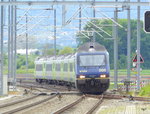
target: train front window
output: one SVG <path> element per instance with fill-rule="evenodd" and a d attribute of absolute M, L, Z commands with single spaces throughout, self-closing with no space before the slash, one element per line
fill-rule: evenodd
<path fill-rule="evenodd" d="M 82 66 L 102 66 L 106 64 L 105 57 L 104 55 L 81 55 L 79 58 L 79 65 Z"/>

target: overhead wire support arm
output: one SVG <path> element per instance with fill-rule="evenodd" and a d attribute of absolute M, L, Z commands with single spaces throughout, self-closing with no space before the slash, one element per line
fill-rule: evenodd
<path fill-rule="evenodd" d="M 25 16 L 31 8 L 31 7 L 27 9 L 24 13 L 22 17 L 18 20 L 16 24 L 18 24 L 23 18 L 23 16 Z M 18 9 L 18 8 L 17 7 L 17 9 Z"/>
<path fill-rule="evenodd" d="M 90 28 L 99 35 L 104 38 L 102 35 L 93 28 Z M 90 27 L 88 24 L 86 25 L 89 27 Z M 85 23 L 85 22 L 84 21 L 84 23 Z"/>
<path fill-rule="evenodd" d="M 87 38 L 90 39 L 89 37 L 82 32 L 79 32 Z"/>
<path fill-rule="evenodd" d="M 112 36 L 104 30 L 99 27 L 93 23 L 89 21 L 86 21 L 90 23 L 94 26 L 102 31 L 109 36 Z M 83 15 L 86 17 L 88 16 Z"/>
<path fill-rule="evenodd" d="M 93 3 L 93 1 L 44 1 L 40 0 L 42 1 L 10 1 L 12 2 L 6 1 L 0 2 L 0 5 L 8 5 L 6 6 L 11 5 L 30 5 L 28 6 L 33 5 L 49 5 L 47 4 L 54 5 L 92 5 Z M 125 6 L 149 6 L 149 2 L 131 2 L 125 1 L 127 2 L 121 1 L 116 2 L 114 1 L 95 1 L 95 4 L 98 5 L 103 5 L 118 6 L 122 5 Z"/>
<path fill-rule="evenodd" d="M 96 11 L 104 16 L 108 19 L 112 21 L 113 23 L 120 27 L 125 29 L 127 32 L 127 29 L 117 22 L 109 17 L 105 14 L 97 10 Z"/>
<path fill-rule="evenodd" d="M 44 11 L 42 12 L 38 15 L 27 20 L 30 21 L 39 16 L 40 15 L 41 15 L 45 12 L 47 11 Z M 16 30 L 19 30 L 24 27 L 25 27 L 26 24 L 23 25 L 17 28 L 19 29 Z M 27 13 L 26 12 L 26 14 L 27 14 Z"/>
<path fill-rule="evenodd" d="M 83 8 L 78 8 L 77 10 L 71 18 L 67 20 L 69 21 L 66 22 L 66 24 L 69 24 L 74 18 L 75 17 L 84 9 L 85 9 L 85 7 Z"/>

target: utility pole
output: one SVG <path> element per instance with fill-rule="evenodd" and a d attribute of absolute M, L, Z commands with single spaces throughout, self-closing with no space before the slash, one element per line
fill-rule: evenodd
<path fill-rule="evenodd" d="M 1 15 L 0 13 L 1 17 L 1 21 L 0 19 L 1 23 L 1 28 L 0 35 L 1 33 L 0 44 L 1 42 L 0 51 L 0 95 L 3 95 L 4 93 L 3 80 L 4 76 L 3 78 L 3 41 L 4 33 L 3 35 L 4 30 L 3 32 L 4 23 L 4 19 L 3 21 L 4 15 L 4 6 L 1 6 Z M 0 1 L 3 2 L 3 0 Z"/>
<path fill-rule="evenodd" d="M 56 59 L 56 9 L 54 9 L 54 55 Z"/>
<path fill-rule="evenodd" d="M 66 6 L 64 4 L 62 7 L 62 26 L 65 26 L 66 24 L 66 14 L 67 10 L 66 12 Z M 62 0 L 64 1 L 66 0 Z"/>
<path fill-rule="evenodd" d="M 10 16 L 11 12 L 11 7 L 9 4 L 8 9 L 8 79 L 10 82 L 9 78 L 10 80 L 12 76 L 11 75 L 11 51 L 10 53 L 11 47 L 10 49 L 11 45 L 10 47 L 11 42 L 10 44 L 11 40 L 11 14 Z M 10 3 L 10 0 L 9 1 Z"/>
<path fill-rule="evenodd" d="M 140 28 L 141 28 L 140 21 L 140 6 L 137 6 L 137 89 L 139 92 L 140 88 L 140 41 L 141 37 Z M 140 2 L 140 0 L 137 1 Z"/>
<path fill-rule="evenodd" d="M 16 10 L 16 6 L 13 6 L 13 41 L 14 45 L 13 50 L 13 58 L 14 56 L 13 61 L 14 61 L 13 66 L 14 66 L 13 69 L 13 75 L 14 77 L 13 82 L 14 86 L 13 84 L 14 88 L 15 91 L 16 89 L 16 17 L 17 15 Z M 17 0 L 13 0 L 15 1 Z"/>
<path fill-rule="evenodd" d="M 118 28 L 116 24 L 115 23 L 113 27 L 113 31 L 114 45 L 114 88 L 117 89 L 118 89 L 118 64 L 117 66 L 118 62 Z M 118 16 L 118 9 L 116 6 L 114 13 L 114 21 L 117 22 Z M 118 2 L 118 0 L 115 1 Z"/>
<path fill-rule="evenodd" d="M 29 15 L 25 14 L 26 20 L 26 35 L 25 33 L 26 37 L 26 73 L 28 73 L 28 16 Z"/>
<path fill-rule="evenodd" d="M 81 22 L 82 24 L 81 19 L 82 14 L 81 9 L 81 4 L 79 7 L 79 12 L 80 10 L 79 15 L 79 31 L 81 31 Z"/>
<path fill-rule="evenodd" d="M 95 8 L 94 9 L 95 4 L 95 0 L 93 0 L 93 18 L 95 18 L 96 17 Z M 93 31 L 93 44 L 95 41 L 96 34 L 95 31 Z"/>
<path fill-rule="evenodd" d="M 131 65 L 130 67 L 131 63 L 131 58 L 130 60 L 131 54 L 131 32 L 130 19 L 130 6 L 128 6 L 127 11 L 128 24 L 127 31 L 127 78 L 130 82 L 130 73 Z M 127 1 L 130 2 L 130 0 Z"/>
<path fill-rule="evenodd" d="M 10 16 L 10 24 L 11 22 L 10 27 L 10 63 L 11 61 L 10 66 L 10 73 L 12 74 L 10 74 L 12 78 L 11 79 L 11 85 L 13 86 L 13 90 L 15 90 L 15 86 L 14 81 L 15 80 L 14 73 L 14 66 L 15 68 L 14 63 L 14 20 L 13 22 L 14 18 L 14 5 L 11 6 L 10 14 L 11 18 Z M 12 0 L 11 0 L 12 2 L 14 1 Z"/>

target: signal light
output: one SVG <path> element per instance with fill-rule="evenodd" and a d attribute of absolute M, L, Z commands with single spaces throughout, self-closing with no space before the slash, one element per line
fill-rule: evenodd
<path fill-rule="evenodd" d="M 146 11 L 144 17 L 144 29 L 146 32 L 150 32 L 150 11 Z"/>

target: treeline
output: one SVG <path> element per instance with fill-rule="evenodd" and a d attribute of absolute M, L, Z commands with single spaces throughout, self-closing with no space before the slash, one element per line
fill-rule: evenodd
<path fill-rule="evenodd" d="M 118 65 L 119 69 L 126 69 L 127 67 L 127 20 L 125 19 L 119 19 L 118 22 L 124 27 L 122 28 L 118 27 Z M 85 24 L 84 30 L 92 31 L 92 27 L 93 28 L 100 34 L 95 33 L 94 35 L 95 37 L 95 41 L 105 46 L 109 53 L 110 57 L 110 66 L 112 70 L 114 66 L 114 41 L 111 35 L 111 37 L 110 37 L 105 33 L 96 28 L 93 24 L 89 23 L 88 22 L 86 26 Z M 146 34 L 143 29 L 143 23 L 141 20 L 141 55 L 142 55 L 144 59 L 144 63 L 141 64 L 141 67 L 145 69 L 149 69 L 150 67 L 150 34 Z M 132 58 L 134 57 L 137 46 L 137 21 L 135 20 L 131 20 L 131 68 L 132 66 Z M 44 45 L 42 50 L 41 55 L 29 55 L 28 62 L 28 68 L 30 69 L 34 68 L 34 61 L 37 56 L 43 56 L 54 55 L 54 49 L 50 48 L 50 44 L 46 44 Z M 113 34 L 112 30 L 112 26 L 105 26 L 108 25 L 112 25 L 112 22 L 109 20 L 92 20 L 93 23 L 97 26 L 104 30 L 108 33 L 112 35 Z M 17 55 L 17 69 L 25 69 L 26 67 L 26 55 Z M 86 36 L 89 35 L 85 31 L 86 37 L 85 35 L 79 33 L 77 36 L 77 42 L 78 46 L 82 45 L 83 43 L 91 41 L 92 37 L 89 40 Z M 69 47 L 65 47 L 62 49 L 58 49 L 56 50 L 56 54 L 59 55 L 71 53 L 75 53 L 77 49 Z M 4 63 L 7 69 L 8 61 L 8 59 L 6 55 L 4 55 Z"/>
<path fill-rule="evenodd" d="M 33 69 L 35 67 L 34 62 L 36 58 L 36 57 L 43 56 L 47 56 L 54 55 L 54 49 L 50 49 L 47 47 L 48 48 L 44 47 L 42 50 L 41 55 L 35 54 L 29 55 L 28 58 L 28 67 L 29 69 Z M 18 53 L 17 58 L 17 69 L 26 69 L 26 55 L 19 55 Z M 67 54 L 71 53 L 75 53 L 75 49 L 70 47 L 65 47 L 62 49 L 57 49 L 57 50 L 56 54 L 59 55 Z"/>
<path fill-rule="evenodd" d="M 127 19 L 119 19 L 118 21 L 123 27 L 124 28 L 118 27 L 118 65 L 119 69 L 126 69 L 127 67 Z M 95 41 L 105 46 L 108 51 L 110 55 L 110 66 L 113 70 L 114 64 L 114 40 L 105 33 L 96 28 L 93 24 L 90 23 L 87 23 L 84 28 L 85 32 L 86 30 L 88 31 L 92 30 L 93 27 L 97 32 L 99 32 L 94 34 L 95 38 Z M 143 23 L 141 20 L 141 55 L 142 55 L 144 59 L 144 63 L 140 65 L 142 66 L 141 67 L 145 69 L 149 69 L 150 67 L 150 46 L 150 34 L 146 34 L 143 29 Z M 131 63 L 132 63 L 132 59 L 136 53 L 135 52 L 137 48 L 137 21 L 135 20 L 131 20 Z M 108 20 L 92 20 L 92 23 L 93 23 L 97 26 L 104 30 L 108 33 L 112 35 L 113 33 L 112 26 L 104 26 L 107 25 L 112 25 L 112 21 Z M 83 34 L 78 34 L 77 37 L 78 37 L 77 41 L 79 46 L 86 42 L 90 41 L 91 39 L 86 38 Z M 87 35 L 88 35 L 86 31 L 85 33 Z M 132 64 L 131 65 L 132 68 Z M 102 35 L 99 35 L 100 34 Z"/>

